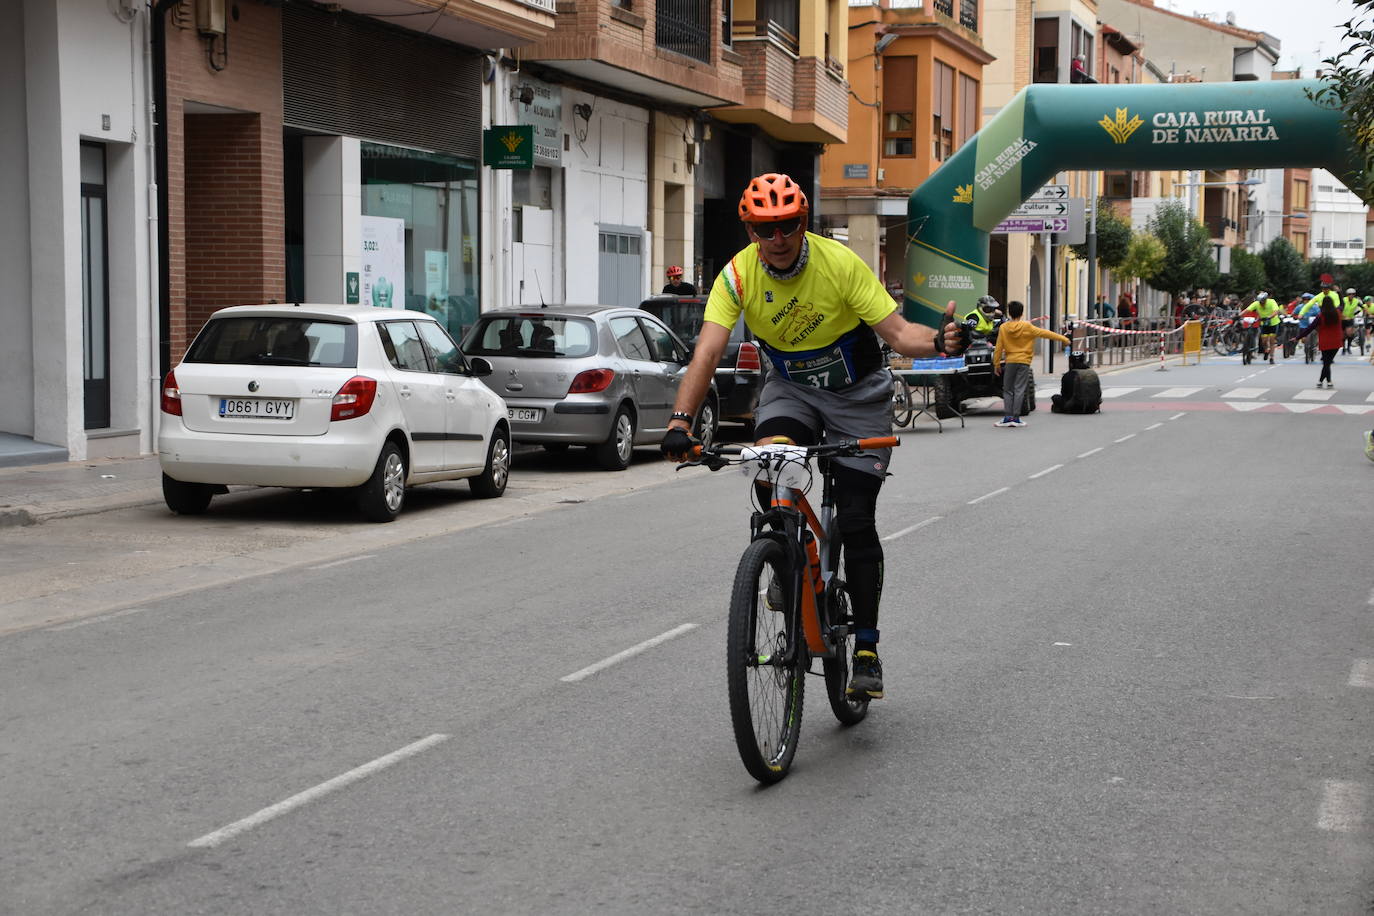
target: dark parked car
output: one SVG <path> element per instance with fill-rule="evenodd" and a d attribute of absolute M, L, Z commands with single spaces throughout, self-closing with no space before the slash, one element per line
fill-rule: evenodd
<path fill-rule="evenodd" d="M 719 416 L 721 420 L 741 422 L 751 426 L 761 387 L 761 355 L 741 317 L 732 331 L 720 364 L 715 374 L 715 384 L 720 400 Z M 644 300 L 639 307 L 659 318 L 689 345 L 694 346 L 702 324 L 707 298 L 703 296 L 679 297 L 661 294 Z"/>
<path fill-rule="evenodd" d="M 634 446 L 657 446 L 664 436 L 677 392 L 689 361 L 689 348 L 663 322 L 639 309 L 601 305 L 552 305 L 482 313 L 464 337 L 463 353 L 487 359 L 494 371 L 483 381 L 506 401 L 512 436 L 516 441 L 540 444 L 552 452 L 574 444 L 591 446 L 599 464 L 612 471 L 628 468 Z M 713 386 L 698 412 L 693 432 L 707 444 L 714 438 L 718 423 L 717 396 Z"/>

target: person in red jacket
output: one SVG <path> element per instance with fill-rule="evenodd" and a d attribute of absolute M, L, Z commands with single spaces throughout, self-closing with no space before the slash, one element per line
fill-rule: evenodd
<path fill-rule="evenodd" d="M 1318 335 L 1318 346 L 1321 352 L 1322 362 L 1317 388 L 1322 388 L 1324 381 L 1326 389 L 1332 389 L 1331 366 L 1335 356 L 1345 342 L 1342 314 L 1328 298 L 1323 300 L 1317 320 L 1299 333 L 1298 340 L 1315 331 Z"/>

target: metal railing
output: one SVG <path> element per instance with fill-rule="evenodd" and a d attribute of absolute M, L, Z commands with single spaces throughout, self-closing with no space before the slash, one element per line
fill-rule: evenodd
<path fill-rule="evenodd" d="M 711 0 L 657 0 L 656 10 L 655 42 L 658 47 L 704 62 L 710 63 L 710 40 Z"/>

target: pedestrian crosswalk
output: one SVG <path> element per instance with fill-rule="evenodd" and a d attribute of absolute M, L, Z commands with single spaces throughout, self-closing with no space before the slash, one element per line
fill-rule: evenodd
<path fill-rule="evenodd" d="M 1295 413 L 1364 414 L 1374 412 L 1374 394 L 1352 393 L 1345 398 L 1360 397 L 1363 403 L 1340 403 L 1341 393 L 1338 389 L 1239 387 L 1222 390 L 1214 387 L 1196 386 L 1162 386 L 1119 386 L 1103 388 L 1101 395 L 1104 400 L 1142 404 L 1158 401 L 1190 402 L 1195 409 L 1230 410 L 1248 412 L 1264 410 L 1269 412 L 1284 411 Z"/>

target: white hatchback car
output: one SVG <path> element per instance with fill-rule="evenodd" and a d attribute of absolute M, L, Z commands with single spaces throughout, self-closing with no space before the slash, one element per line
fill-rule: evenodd
<path fill-rule="evenodd" d="M 498 497 L 504 492 L 510 469 L 510 435 L 506 403 L 479 379 L 493 370 L 485 358 L 467 359 L 440 323 L 422 312 L 322 304 L 225 307 L 213 314 L 163 384 L 158 448 L 166 504 L 178 514 L 200 514 L 228 484 L 309 488 L 354 488 L 359 510 L 373 521 L 390 521 L 400 513 L 407 485 L 466 477 L 476 497 Z"/>

